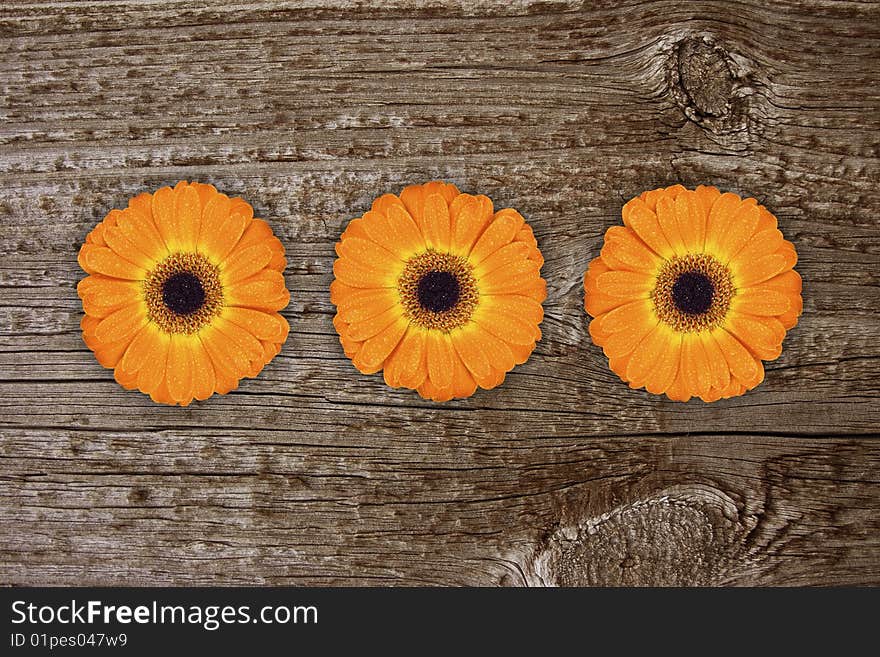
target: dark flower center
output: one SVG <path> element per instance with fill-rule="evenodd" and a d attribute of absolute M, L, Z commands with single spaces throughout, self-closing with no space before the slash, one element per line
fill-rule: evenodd
<path fill-rule="evenodd" d="M 693 315 L 700 315 L 706 313 L 712 306 L 715 290 L 711 280 L 703 273 L 695 271 L 681 273 L 676 279 L 672 288 L 672 299 L 676 308 L 681 312 Z"/>
<path fill-rule="evenodd" d="M 418 304 L 423 308 L 433 312 L 442 312 L 452 309 L 458 302 L 460 295 L 460 288 L 458 280 L 453 274 L 443 271 L 428 271 L 418 280 L 417 291 Z"/>
<path fill-rule="evenodd" d="M 197 311 L 204 305 L 206 297 L 205 291 L 199 278 L 190 272 L 180 272 L 174 274 L 167 279 L 162 286 L 162 300 L 167 308 L 178 315 L 188 315 Z"/>

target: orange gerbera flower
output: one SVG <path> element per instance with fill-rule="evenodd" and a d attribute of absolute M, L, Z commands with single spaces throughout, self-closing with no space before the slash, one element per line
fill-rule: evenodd
<path fill-rule="evenodd" d="M 77 259 L 88 275 L 77 287 L 85 313 L 81 323 L 84 341 L 104 367 L 113 368 L 116 380 L 127 389 L 138 388 L 157 402 L 183 405 L 234 389 L 242 377 L 254 377 L 278 353 L 288 334 L 288 323 L 278 312 L 290 302 L 282 273 L 286 265 L 283 247 L 266 222 L 253 218 L 253 208 L 240 198 L 229 198 L 207 184 L 180 182 L 172 189 L 167 187 L 132 198 L 125 210 L 113 210 L 89 233 Z"/>
<path fill-rule="evenodd" d="M 331 299 L 338 309 L 334 320 L 344 351 L 363 374 L 383 370 L 387 385 L 415 389 L 423 397 L 438 401 L 470 396 L 479 386 L 488 390 L 500 384 L 509 370 L 527 360 L 541 336 L 542 303 L 546 296 L 546 285 L 539 272 L 544 262 L 531 229 L 514 209 L 495 211 L 489 197 L 461 194 L 453 184 L 432 182 L 405 188 L 399 197 L 389 193 L 375 200 L 370 211 L 350 222 L 337 245 Z"/>
<path fill-rule="evenodd" d="M 777 218 L 751 198 L 744 200 L 732 193 L 721 194 L 715 187 L 699 186 L 694 192 L 678 185 L 641 194 L 622 207 L 624 225 L 608 228 L 600 256 L 592 261 L 584 278 L 586 311 L 595 318 L 589 325 L 594 343 L 602 347 L 612 370 L 633 388 L 645 387 L 650 393 L 667 395 L 671 400 L 686 401 L 695 395 L 707 402 L 739 395 L 759 384 L 765 375 L 762 360 L 773 360 L 780 356 L 786 331 L 795 326 L 802 310 L 801 277 L 792 269 L 797 261 L 796 251 L 777 228 Z"/>

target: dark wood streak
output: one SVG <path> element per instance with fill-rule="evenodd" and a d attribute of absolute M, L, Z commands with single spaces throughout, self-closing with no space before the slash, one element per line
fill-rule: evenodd
<path fill-rule="evenodd" d="M 297 6 L 126 2 L 108 5 L 7 3 L 0 10 L 0 418 L 0 584 L 784 584 L 880 584 L 880 322 L 878 200 L 880 4 L 828 2 L 600 2 L 473 2 L 465 8 L 399 1 L 346 9 L 320 2 Z M 182 179 L 199 179 L 250 200 L 288 247 L 291 338 L 267 371 L 232 394 L 184 409 L 163 408 L 118 387 L 81 343 L 75 251 L 92 225 L 135 193 Z M 580 277 L 626 200 L 646 189 L 673 183 L 708 183 L 760 199 L 799 249 L 806 312 L 757 391 L 712 405 L 671 403 L 620 384 L 587 336 Z M 441 406 L 356 373 L 337 344 L 328 295 L 335 238 L 380 193 L 440 177 L 520 210 L 532 224 L 547 261 L 544 336 L 535 353 L 501 388 Z"/>

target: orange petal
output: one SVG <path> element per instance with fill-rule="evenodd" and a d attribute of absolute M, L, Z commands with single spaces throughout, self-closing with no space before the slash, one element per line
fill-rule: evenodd
<path fill-rule="evenodd" d="M 354 365 L 363 373 L 374 373 L 381 369 L 386 359 L 400 342 L 408 326 L 409 322 L 400 316 L 397 320 L 372 337 L 365 341 L 353 360 Z"/>
<path fill-rule="evenodd" d="M 502 314 L 515 317 L 531 324 L 533 328 L 542 322 L 544 314 L 542 305 L 533 299 L 518 295 L 500 295 L 498 296 L 486 296 L 481 299 L 480 304 L 485 307 L 486 312 Z"/>
<path fill-rule="evenodd" d="M 162 238 L 164 243 L 171 252 L 179 250 L 180 246 L 179 242 L 175 233 L 176 222 L 175 222 L 176 200 L 174 192 L 170 187 L 163 187 L 153 193 L 151 206 L 153 219 L 157 229 Z"/>
<path fill-rule="evenodd" d="M 724 389 L 730 384 L 731 376 L 730 368 L 718 342 L 709 334 L 699 334 L 698 337 L 701 342 L 706 358 L 706 362 L 710 375 L 710 388 Z M 700 395 L 704 400 L 708 393 L 705 395 Z"/>
<path fill-rule="evenodd" d="M 247 366 L 247 359 L 240 357 L 239 351 L 229 348 L 229 340 L 213 326 L 208 326 L 199 332 L 198 337 L 211 362 L 214 371 L 216 387 L 218 392 L 224 393 L 234 388 L 243 371 Z"/>
<path fill-rule="evenodd" d="M 199 237 L 202 211 L 201 202 L 196 188 L 190 185 L 180 184 L 175 189 L 174 233 L 180 250 L 188 252 L 195 250 Z M 174 398 L 174 393 L 169 386 L 169 391 Z"/>
<path fill-rule="evenodd" d="M 269 247 L 261 243 L 239 250 L 235 249 L 221 266 L 221 280 L 224 286 L 247 279 L 266 268 L 273 255 Z"/>
<path fill-rule="evenodd" d="M 352 323 L 375 316 L 400 303 L 400 299 L 397 291 L 391 288 L 364 289 L 350 288 L 352 291 L 338 297 L 334 301 L 341 319 L 347 323 Z M 339 289 L 338 281 L 334 281 L 335 288 L 331 285 L 331 289 Z"/>
<path fill-rule="evenodd" d="M 534 343 L 536 338 L 536 326 L 519 317 L 500 312 L 490 307 L 481 304 L 476 310 L 472 318 L 479 326 L 508 344 L 521 345 L 530 345 Z"/>
<path fill-rule="evenodd" d="M 458 358 L 455 353 L 448 335 L 435 331 L 428 331 L 426 335 L 427 359 L 427 369 L 431 381 L 439 391 L 449 390 L 451 395 L 451 389 L 453 382 L 454 366 L 454 359 Z M 428 203 L 426 201 L 426 216 Z"/>
<path fill-rule="evenodd" d="M 474 275 L 479 279 L 488 274 L 495 271 L 521 262 L 526 264 L 530 250 L 528 246 L 519 242 L 513 242 L 502 247 L 486 258 L 476 269 Z"/>
<path fill-rule="evenodd" d="M 84 269 L 90 273 L 98 273 L 114 278 L 143 281 L 147 273 L 145 269 L 123 258 L 106 246 L 96 246 L 84 243 L 80 250 L 81 264 L 85 264 Z"/>
<path fill-rule="evenodd" d="M 99 342 L 119 342 L 133 337 L 148 320 L 142 303 L 137 302 L 126 306 L 122 307 L 101 320 L 95 328 L 94 335 Z"/>
<path fill-rule="evenodd" d="M 230 284 L 226 290 L 227 297 L 226 304 L 232 306 L 241 306 L 271 310 L 279 310 L 285 306 L 286 302 L 281 306 L 276 305 L 285 299 L 289 300 L 289 294 L 286 289 L 284 278 L 281 273 L 269 270 L 264 270 L 250 278 Z"/>
<path fill-rule="evenodd" d="M 217 262 L 223 262 L 231 251 L 238 245 L 247 225 L 247 220 L 244 215 L 237 213 L 231 213 L 225 219 L 218 230 L 200 234 L 199 249 L 211 257 Z"/>
<path fill-rule="evenodd" d="M 485 381 L 491 374 L 492 368 L 487 354 L 479 342 L 479 333 L 477 333 L 475 325 L 469 325 L 459 330 L 453 331 L 450 335 L 454 349 L 476 382 Z"/>
<path fill-rule="evenodd" d="M 682 361 L 673 383 L 669 387 L 665 393 L 670 400 L 675 401 L 686 402 L 690 400 L 692 396 L 683 367 L 684 363 Z"/>
<path fill-rule="evenodd" d="M 681 358 L 681 368 L 679 376 L 684 386 L 684 392 L 687 392 L 687 396 L 694 395 L 700 396 L 708 394 L 713 382 L 713 366 L 710 362 L 704 347 L 702 338 L 695 334 L 685 334 L 682 339 Z"/>
<path fill-rule="evenodd" d="M 659 323 L 639 344 L 632 353 L 627 369 L 627 377 L 631 384 L 637 387 L 645 386 L 648 391 L 654 394 L 660 394 L 666 391 L 673 383 L 678 370 L 681 357 L 681 335 Z"/>
<path fill-rule="evenodd" d="M 697 192 L 685 191 L 676 197 L 674 203 L 675 213 L 679 230 L 683 240 L 684 247 L 688 253 L 700 253 L 704 249 L 707 226 L 708 211 L 702 207 Z"/>
<path fill-rule="evenodd" d="M 354 237 L 350 237 L 343 240 L 339 246 L 339 256 L 345 258 L 350 258 L 354 264 L 362 268 L 384 272 L 396 277 L 403 268 L 403 261 L 397 256 L 370 240 Z"/>
<path fill-rule="evenodd" d="M 676 210 L 675 201 L 671 196 L 664 196 L 657 201 L 656 212 L 658 222 L 667 241 L 677 256 L 685 256 L 688 252 L 679 222 Z"/>
<path fill-rule="evenodd" d="M 653 288 L 654 282 L 653 278 L 642 273 L 622 271 L 609 271 L 598 275 L 596 282 L 598 291 L 610 296 L 633 299 L 638 298 L 647 298 Z"/>
<path fill-rule="evenodd" d="M 664 258 L 670 258 L 674 256 L 674 252 L 663 233 L 656 215 L 641 198 L 635 198 L 623 205 L 622 214 L 625 225 L 636 233 L 643 242 L 656 253 Z"/>
<path fill-rule="evenodd" d="M 404 260 L 418 252 L 424 250 L 424 241 L 413 221 L 401 206 L 394 206 L 388 214 L 372 211 L 365 213 L 361 219 L 351 222 L 360 227 L 360 231 L 356 231 L 350 236 L 365 238 L 390 254 L 396 259 Z M 350 233 L 346 229 L 345 241 L 347 241 Z"/>
<path fill-rule="evenodd" d="M 718 197 L 713 204 L 709 214 L 707 225 L 707 233 L 705 250 L 725 262 L 729 260 L 726 254 L 722 258 L 721 247 L 722 243 L 735 220 L 735 218 L 742 209 L 744 202 L 738 195 L 727 192 Z M 751 203 L 755 203 L 754 199 L 750 199 Z"/>
<path fill-rule="evenodd" d="M 470 262 L 475 266 L 480 264 L 483 260 L 503 246 L 511 242 L 523 224 L 524 220 L 520 214 L 512 210 L 506 210 L 495 214 L 494 219 L 479 237 L 470 253 Z"/>
<path fill-rule="evenodd" d="M 199 400 L 204 400 L 211 396 L 215 390 L 216 381 L 214 369 L 210 358 L 201 341 L 198 336 L 195 336 L 191 343 L 192 371 L 193 388 L 192 393 L 195 398 Z"/>
<path fill-rule="evenodd" d="M 510 294 L 515 292 L 523 282 L 531 282 L 539 277 L 539 268 L 537 264 L 528 260 L 520 260 L 478 277 L 478 283 L 481 293 L 485 295 Z"/>
<path fill-rule="evenodd" d="M 755 379 L 759 372 L 759 366 L 754 357 L 735 337 L 723 329 L 716 329 L 709 334 L 716 342 L 727 362 L 731 374 L 743 384 Z"/>
<path fill-rule="evenodd" d="M 760 214 L 757 206 L 751 203 L 744 202 L 740 208 L 733 217 L 726 232 L 719 240 L 717 248 L 722 262 L 726 263 L 733 259 L 753 238 L 757 227 Z"/>
<path fill-rule="evenodd" d="M 240 372 L 246 371 L 249 361 L 260 359 L 263 353 L 262 344 L 250 332 L 220 316 L 214 319 L 212 326 L 222 333 L 226 343 L 226 349 L 238 366 Z"/>
<path fill-rule="evenodd" d="M 407 211 L 421 232 L 424 232 L 423 215 L 424 192 L 423 185 L 410 185 L 403 189 L 400 194 L 400 198 Z"/>
<path fill-rule="evenodd" d="M 433 248 L 442 253 L 448 252 L 451 247 L 451 227 L 449 209 L 446 201 L 439 193 L 433 193 L 425 197 L 423 207 L 423 230 L 426 242 L 429 248 Z"/>
<path fill-rule="evenodd" d="M 391 387 L 398 387 L 403 386 L 413 389 L 418 388 L 423 382 L 427 374 L 425 341 L 426 331 L 411 325 L 394 351 L 386 361 L 383 374 L 386 381 Z"/>
<path fill-rule="evenodd" d="M 137 386 L 143 393 L 150 394 L 156 391 L 165 380 L 167 356 L 170 343 L 169 336 L 157 330 L 155 334 L 156 339 L 147 359 L 143 363 L 137 373 Z"/>
<path fill-rule="evenodd" d="M 229 321 L 239 326 L 254 335 L 257 339 L 283 343 L 286 339 L 289 328 L 287 321 L 278 313 L 268 313 L 253 309 L 240 307 L 228 307 L 223 315 Z"/>
<path fill-rule="evenodd" d="M 762 286 L 742 289 L 738 291 L 731 305 L 731 311 L 760 316 L 777 316 L 786 313 L 792 304 L 789 296 L 783 292 Z"/>
<path fill-rule="evenodd" d="M 358 341 L 364 341 L 376 335 L 403 316 L 403 310 L 399 305 L 395 305 L 380 313 L 351 323 L 346 331 L 349 338 Z"/>
<path fill-rule="evenodd" d="M 198 339 L 185 335 L 173 335 L 169 344 L 165 376 L 167 389 L 171 399 L 178 403 L 187 402 L 192 399 L 194 365 L 193 360 L 191 342 Z"/>
<path fill-rule="evenodd" d="M 199 240 L 199 245 L 212 234 L 222 229 L 224 224 L 229 217 L 232 204 L 230 198 L 224 194 L 216 194 L 211 197 L 204 206 L 200 225 Z"/>
<path fill-rule="evenodd" d="M 146 323 L 133 338 L 119 363 L 119 368 L 128 373 L 137 373 L 147 361 L 160 351 L 159 336 L 160 330 L 152 323 Z"/>
<path fill-rule="evenodd" d="M 739 288 L 747 288 L 763 282 L 791 268 L 796 264 L 797 256 L 792 252 L 778 252 L 771 255 L 762 257 L 750 263 L 745 263 L 735 269 L 735 285 Z"/>
<path fill-rule="evenodd" d="M 391 288 L 396 287 L 396 278 L 397 272 L 373 267 L 369 268 L 348 257 L 340 257 L 334 263 L 333 270 L 335 277 L 343 283 L 352 287 L 361 288 Z"/>
<path fill-rule="evenodd" d="M 725 322 L 725 328 L 730 332 L 757 357 L 763 360 L 773 360 L 781 354 L 781 344 L 785 331 L 781 324 L 773 318 L 744 315 L 737 313 L 729 313 Z"/>
<path fill-rule="evenodd" d="M 602 257 L 612 269 L 622 269 L 630 271 L 652 274 L 659 268 L 662 260 L 651 250 L 628 228 L 621 226 L 612 226 L 605 233 L 605 243 L 601 252 Z"/>
<path fill-rule="evenodd" d="M 118 229 L 144 254 L 152 261 L 158 261 L 166 257 L 169 253 L 153 221 L 136 210 L 129 208 L 117 222 Z"/>
<path fill-rule="evenodd" d="M 598 325 L 597 329 L 602 334 L 607 335 L 622 331 L 631 330 L 633 326 L 645 325 L 652 326 L 657 320 L 651 301 L 647 299 L 640 299 L 625 304 L 599 316 L 595 321 Z"/>
<path fill-rule="evenodd" d="M 618 359 L 632 352 L 649 333 L 657 327 L 659 320 L 652 312 L 646 320 L 621 324 L 621 329 L 610 334 L 601 345 L 606 356 L 610 359 Z"/>
<path fill-rule="evenodd" d="M 782 234 L 777 228 L 773 228 L 755 233 L 746 245 L 731 259 L 730 264 L 738 269 L 747 268 L 753 263 L 761 258 L 774 254 L 783 244 L 784 239 Z"/>
<path fill-rule="evenodd" d="M 470 397 L 476 390 L 477 386 L 476 382 L 461 359 L 456 353 L 454 360 L 453 380 L 452 393 L 454 397 L 459 398 Z"/>
<path fill-rule="evenodd" d="M 596 282 L 599 275 L 609 271 L 609 267 L 604 263 L 603 258 L 599 257 L 591 261 L 587 271 L 584 276 L 585 308 L 591 317 L 596 317 L 622 304 L 627 303 L 627 299 L 623 298 L 615 297 L 601 293 L 598 289 Z"/>
<path fill-rule="evenodd" d="M 452 239 L 453 253 L 458 255 L 467 256 L 471 251 L 475 242 L 482 234 L 485 228 L 492 219 L 491 205 L 488 206 L 479 199 L 463 193 L 452 202 L 450 209 L 453 230 Z"/>

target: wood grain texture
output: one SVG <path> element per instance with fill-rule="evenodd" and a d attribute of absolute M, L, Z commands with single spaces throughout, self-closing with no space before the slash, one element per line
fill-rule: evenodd
<path fill-rule="evenodd" d="M 403 584 L 521 585 L 644 584 L 880 584 L 880 367 L 878 187 L 880 180 L 880 4 L 869 2 L 490 2 L 422 3 L 409 0 L 343 5 L 315 0 L 296 4 L 6 2 L 0 17 L 0 584 Z M 288 248 L 291 336 L 278 359 L 240 391 L 183 409 L 161 407 L 116 385 L 80 341 L 76 252 L 88 229 L 131 195 L 182 179 L 201 180 L 249 200 Z M 799 251 L 806 312 L 760 387 L 746 396 L 709 405 L 672 403 L 622 385 L 587 336 L 581 284 L 583 271 L 624 202 L 641 191 L 673 183 L 708 183 L 761 200 Z M 379 194 L 437 177 L 521 211 L 536 231 L 549 287 L 543 338 L 533 356 L 498 389 L 439 406 L 355 372 L 337 343 L 328 294 L 335 241 L 344 226 Z"/>

